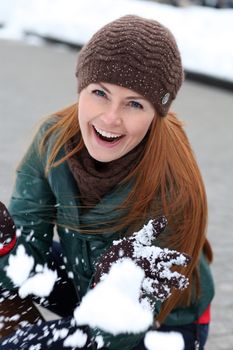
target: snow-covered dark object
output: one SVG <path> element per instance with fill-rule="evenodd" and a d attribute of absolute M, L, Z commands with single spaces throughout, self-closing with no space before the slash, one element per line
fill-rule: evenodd
<path fill-rule="evenodd" d="M 7 254 L 14 247 L 16 243 L 16 228 L 13 220 L 4 204 L 0 201 L 0 256 Z"/>
<path fill-rule="evenodd" d="M 143 269 L 136 265 L 133 260 L 126 258 L 119 260 L 111 266 L 109 273 L 105 275 L 105 278 L 98 283 L 95 288 L 90 289 L 87 294 L 83 297 L 80 305 L 74 310 L 74 317 L 78 326 L 88 325 L 92 328 L 97 328 L 112 334 L 115 335 L 123 333 L 139 333 L 144 332 L 153 324 L 153 314 L 152 310 L 144 307 L 140 301 L 140 295 L 141 283 L 145 275 Z"/>
<path fill-rule="evenodd" d="M 166 248 L 162 249 L 154 245 L 153 242 L 165 228 L 167 224 L 167 219 L 163 216 L 155 220 L 150 220 L 142 229 L 130 236 L 113 242 L 113 244 L 101 257 L 97 264 L 94 282 L 94 286 L 105 277 L 113 264 L 127 258 L 132 259 L 137 265 L 143 269 L 145 273 L 145 277 L 142 282 L 141 289 L 141 298 L 150 303 L 150 304 L 157 300 L 164 301 L 170 296 L 172 288 L 183 289 L 187 287 L 188 283 L 188 279 L 183 275 L 175 271 L 171 271 L 171 267 L 176 266 L 185 266 L 189 263 L 190 258 L 187 254 Z"/>
<path fill-rule="evenodd" d="M 10 254 L 9 257 L 8 264 L 5 268 L 6 274 L 11 280 L 13 282 L 14 286 L 19 288 L 18 291 L 19 296 L 23 299 L 24 298 L 31 294 L 41 297 L 47 297 L 52 291 L 55 283 L 57 279 L 57 272 L 50 269 L 46 266 L 36 265 L 35 268 L 35 273 L 33 270 L 35 263 L 34 258 L 26 253 L 25 247 L 22 245 L 18 245 L 17 249 L 15 254 Z"/>
<path fill-rule="evenodd" d="M 31 272 L 34 266 L 34 259 L 33 257 L 26 254 L 26 251 L 23 245 L 19 245 L 17 248 L 15 255 L 11 253 L 9 256 L 8 264 L 5 268 L 6 274 L 11 280 L 13 283 L 15 287 L 21 287 L 26 280 L 28 279 Z"/>
<path fill-rule="evenodd" d="M 38 310 L 30 298 L 22 299 L 18 296 L 17 291 L 14 292 L 1 289 L 0 306 L 0 338 L 8 336 L 13 333 L 20 328 L 27 327 L 31 324 L 36 324 L 42 322 L 43 318 Z"/>

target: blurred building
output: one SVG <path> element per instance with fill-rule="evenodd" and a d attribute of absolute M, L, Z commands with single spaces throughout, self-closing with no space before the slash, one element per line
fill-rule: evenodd
<path fill-rule="evenodd" d="M 233 0 L 153 0 L 160 3 L 169 4 L 176 6 L 182 7 L 192 5 L 199 5 L 217 8 L 233 8 Z"/>

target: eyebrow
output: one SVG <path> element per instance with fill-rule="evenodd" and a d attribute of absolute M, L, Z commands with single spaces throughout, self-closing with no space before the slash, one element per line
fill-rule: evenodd
<path fill-rule="evenodd" d="M 147 99 L 142 96 L 127 96 L 126 98 L 127 100 L 134 99 L 141 100 L 145 100 Z M 107 89 L 103 83 L 98 83 L 102 88 L 110 94 L 111 94 L 111 90 L 110 92 L 109 89 Z"/>

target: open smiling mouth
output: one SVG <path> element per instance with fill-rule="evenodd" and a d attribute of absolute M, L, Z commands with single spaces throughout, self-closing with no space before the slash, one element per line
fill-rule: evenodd
<path fill-rule="evenodd" d="M 108 133 L 99 129 L 97 131 L 96 127 L 93 126 L 93 129 L 95 133 L 98 137 L 99 138 L 103 141 L 110 142 L 110 143 L 114 143 L 118 141 L 125 136 L 123 135 L 119 135 L 119 136 Z"/>

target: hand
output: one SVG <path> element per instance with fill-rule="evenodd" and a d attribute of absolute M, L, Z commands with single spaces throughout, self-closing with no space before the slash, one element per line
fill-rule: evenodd
<path fill-rule="evenodd" d="M 7 254 L 10 250 L 12 250 L 16 243 L 16 228 L 13 220 L 4 204 L 0 201 L 0 256 Z"/>
<path fill-rule="evenodd" d="M 39 320 L 44 321 L 42 316 L 30 298 L 21 299 L 16 292 L 4 290 L 0 289 L 1 298 L 0 305 L 1 312 L 0 314 L 1 322 L 0 335 L 0 339 L 9 335 L 14 332 L 18 329 L 22 327 L 22 325 L 29 325 L 38 322 Z"/>
<path fill-rule="evenodd" d="M 142 282 L 141 291 L 141 298 L 145 298 L 149 297 L 150 300 L 159 300 L 163 301 L 170 296 L 172 288 L 183 289 L 187 287 L 188 281 L 186 277 L 175 271 L 171 271 L 170 267 L 177 266 L 185 266 L 190 262 L 190 257 L 186 254 L 178 252 L 174 250 L 170 250 L 166 248 L 162 249 L 153 245 L 153 241 L 160 235 L 167 225 L 167 219 L 163 216 L 155 220 L 150 220 L 140 231 L 136 232 L 131 236 L 113 242 L 113 244 L 101 257 L 97 264 L 94 279 L 94 286 L 102 279 L 104 275 L 108 273 L 113 263 L 114 263 L 125 258 L 130 258 L 145 271 L 145 277 Z"/>

